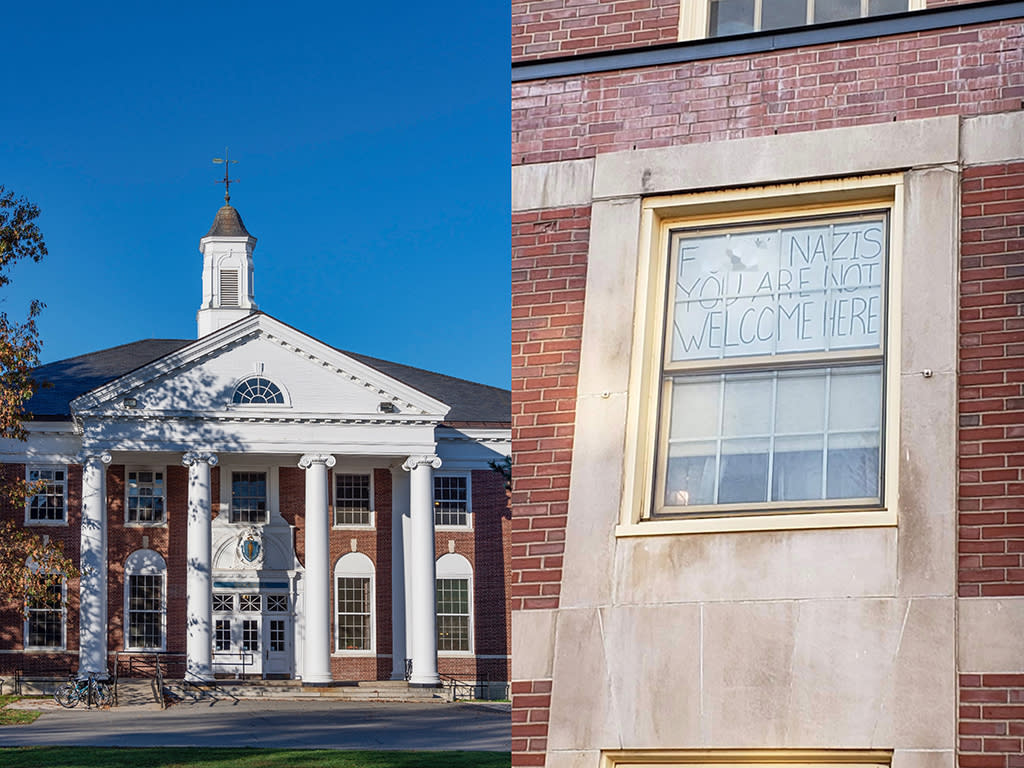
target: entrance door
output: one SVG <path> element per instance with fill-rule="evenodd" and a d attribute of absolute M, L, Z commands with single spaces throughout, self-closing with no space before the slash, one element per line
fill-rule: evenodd
<path fill-rule="evenodd" d="M 265 677 L 292 677 L 292 629 L 287 594 L 266 594 L 266 608 L 263 618 L 264 635 L 263 633 L 262 672 Z"/>
<path fill-rule="evenodd" d="M 215 593 L 213 597 L 214 631 L 214 673 L 219 675 L 238 676 L 263 675 L 263 667 L 263 596 L 258 593 Z"/>

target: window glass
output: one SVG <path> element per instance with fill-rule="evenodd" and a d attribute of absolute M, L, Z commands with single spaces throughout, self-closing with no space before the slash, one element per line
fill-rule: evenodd
<path fill-rule="evenodd" d="M 335 525 L 369 525 L 371 521 L 371 483 L 369 474 L 349 474 L 335 473 Z"/>
<path fill-rule="evenodd" d="M 438 578 L 436 584 L 438 651 L 470 651 L 470 604 L 468 579 L 454 578 Z"/>
<path fill-rule="evenodd" d="M 214 593 L 212 599 L 212 611 L 234 611 L 234 594 L 218 593 Z"/>
<path fill-rule="evenodd" d="M 249 378 L 237 385 L 233 397 L 233 403 L 238 404 L 284 404 L 283 394 L 278 386 L 268 379 L 257 376 Z"/>
<path fill-rule="evenodd" d="M 886 261 L 887 213 L 877 213 L 681 231 L 673 234 L 665 347 L 663 407 L 666 411 L 661 437 L 661 512 L 693 515 L 693 508 L 721 505 L 736 508 L 792 502 L 836 501 L 854 506 L 881 504 L 884 293 Z"/>
<path fill-rule="evenodd" d="M 878 15 L 905 12 L 910 8 L 908 0 L 758 0 L 710 0 L 708 11 L 708 33 L 711 38 L 767 30 L 796 27 Z"/>
<path fill-rule="evenodd" d="M 48 586 L 42 593 L 29 600 L 26 607 L 26 633 L 25 646 L 35 648 L 59 648 L 64 646 L 64 623 L 63 588 L 60 584 Z"/>
<path fill-rule="evenodd" d="M 337 597 L 337 650 L 369 650 L 371 646 L 370 628 L 371 624 L 370 579 L 366 577 L 338 577 L 336 581 Z"/>
<path fill-rule="evenodd" d="M 434 497 L 435 525 L 444 526 L 465 526 L 469 525 L 468 512 L 468 481 L 466 476 L 458 476 L 440 475 L 434 474 Z"/>
<path fill-rule="evenodd" d="M 128 648 L 160 649 L 163 645 L 163 575 L 145 575 L 128 575 Z"/>
<path fill-rule="evenodd" d="M 267 523 L 267 479 L 266 472 L 232 472 L 232 486 L 231 523 Z"/>
<path fill-rule="evenodd" d="M 215 624 L 215 650 L 219 652 L 231 651 L 231 621 L 227 619 L 216 619 Z"/>
<path fill-rule="evenodd" d="M 27 473 L 27 479 L 31 484 L 39 483 L 41 486 L 36 494 L 29 499 L 28 521 L 65 521 L 66 471 L 64 467 L 29 467 Z"/>
<path fill-rule="evenodd" d="M 164 508 L 165 500 L 163 471 L 128 471 L 127 478 L 128 493 L 127 502 L 127 521 L 135 523 L 160 523 L 164 521 Z"/>

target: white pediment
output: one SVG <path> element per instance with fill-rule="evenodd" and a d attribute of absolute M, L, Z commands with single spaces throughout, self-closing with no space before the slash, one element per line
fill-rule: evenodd
<path fill-rule="evenodd" d="M 206 336 L 183 348 L 73 400 L 72 411 L 80 416 L 116 416 L 122 418 L 160 416 L 269 420 L 440 421 L 449 410 L 449 406 L 264 314 L 255 314 Z M 274 383 L 284 399 L 281 404 L 237 403 L 234 396 L 239 384 L 256 376 Z"/>

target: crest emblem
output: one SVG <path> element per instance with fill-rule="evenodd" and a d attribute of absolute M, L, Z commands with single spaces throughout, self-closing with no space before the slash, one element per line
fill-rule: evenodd
<path fill-rule="evenodd" d="M 263 564 L 263 548 L 261 538 L 261 534 L 256 528 L 247 528 L 239 537 L 236 549 L 238 564 L 244 567 L 255 568 L 261 568 Z"/>

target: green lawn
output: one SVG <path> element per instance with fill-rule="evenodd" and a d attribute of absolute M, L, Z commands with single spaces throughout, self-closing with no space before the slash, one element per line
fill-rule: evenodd
<path fill-rule="evenodd" d="M 0 764 L 6 768 L 510 768 L 510 754 L 502 752 L 419 752 L 397 751 L 351 751 L 270 749 L 139 748 L 44 747 L 0 748 Z"/>
<path fill-rule="evenodd" d="M 32 710 L 18 710 L 4 709 L 8 704 L 21 698 L 14 695 L 4 695 L 0 697 L 0 726 L 9 725 L 22 725 L 31 723 L 40 716 L 40 712 Z"/>

